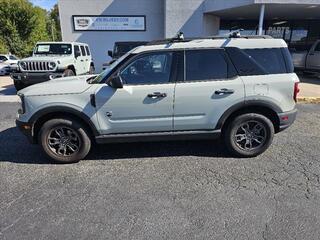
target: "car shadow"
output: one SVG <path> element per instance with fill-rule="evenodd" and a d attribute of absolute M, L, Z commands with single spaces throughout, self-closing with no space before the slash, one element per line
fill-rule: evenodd
<path fill-rule="evenodd" d="M 119 160 L 125 160 L 149 158 L 166 157 L 196 156 L 203 157 L 213 157 L 220 158 L 229 156 L 224 146 L 220 141 L 204 140 L 198 141 L 178 141 L 156 142 L 123 143 L 108 144 L 102 145 L 94 145 L 91 151 L 84 161 L 97 160 L 106 161 Z M 8 162 L 24 164 L 51 164 L 52 162 L 42 151 L 39 145 L 33 145 L 29 143 L 27 139 L 16 127 L 13 127 L 0 132 L 0 143 L 3 147 L 0 156 L 0 162 Z"/>
<path fill-rule="evenodd" d="M 16 95 L 17 92 L 14 86 L 12 85 L 5 85 L 7 86 L 3 86 L 0 91 L 0 95 L 12 96 Z"/>
<path fill-rule="evenodd" d="M 313 84 L 320 85 L 320 75 L 314 74 L 307 75 L 305 74 L 300 74 L 302 73 L 298 74 L 300 81 L 303 83 Z"/>

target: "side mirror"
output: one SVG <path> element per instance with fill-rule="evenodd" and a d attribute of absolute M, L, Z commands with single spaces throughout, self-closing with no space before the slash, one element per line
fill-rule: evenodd
<path fill-rule="evenodd" d="M 112 87 L 117 89 L 118 88 L 123 88 L 123 82 L 120 75 L 116 74 L 118 75 L 113 76 L 108 83 L 108 85 Z"/>
<path fill-rule="evenodd" d="M 108 50 L 108 57 L 109 55 L 112 59 L 113 55 L 113 51 L 112 50 Z"/>

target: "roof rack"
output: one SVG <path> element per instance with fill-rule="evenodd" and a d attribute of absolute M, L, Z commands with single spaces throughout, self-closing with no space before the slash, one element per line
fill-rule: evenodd
<path fill-rule="evenodd" d="M 157 40 L 151 41 L 145 45 L 152 45 L 169 44 L 179 42 L 188 42 L 196 40 L 211 40 L 226 39 L 233 38 L 252 39 L 273 39 L 273 37 L 268 35 L 241 35 L 240 32 L 244 29 L 238 29 L 240 30 L 236 30 L 230 33 L 226 36 L 214 36 L 202 37 L 188 38 L 184 38 L 184 36 L 182 32 L 180 32 L 173 38 L 169 38 L 161 40 Z"/>

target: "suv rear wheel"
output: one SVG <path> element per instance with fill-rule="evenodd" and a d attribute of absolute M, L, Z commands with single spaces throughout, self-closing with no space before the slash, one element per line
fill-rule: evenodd
<path fill-rule="evenodd" d="M 95 69 L 93 65 L 91 65 L 89 70 L 89 74 L 94 74 L 95 73 Z"/>
<path fill-rule="evenodd" d="M 232 122 L 228 125 L 224 134 L 224 139 L 227 146 L 230 152 L 234 155 L 240 157 L 254 157 L 266 151 L 271 144 L 273 139 L 274 133 L 274 128 L 273 124 L 270 119 L 269 119 L 263 115 L 254 113 L 248 113 L 236 117 Z"/>
<path fill-rule="evenodd" d="M 49 157 L 58 162 L 63 163 L 70 163 L 77 162 L 82 159 L 86 157 L 90 150 L 91 146 L 91 141 L 88 132 L 84 126 L 80 123 L 72 119 L 53 119 L 46 122 L 42 127 L 39 134 L 39 141 L 44 151 Z"/>

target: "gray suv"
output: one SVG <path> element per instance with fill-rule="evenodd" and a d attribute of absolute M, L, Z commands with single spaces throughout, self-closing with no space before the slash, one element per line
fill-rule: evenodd
<path fill-rule="evenodd" d="M 30 87 L 18 92 L 21 99 L 21 107 L 18 112 L 17 126 L 27 135 L 31 142 L 40 144 L 47 155 L 57 161 L 66 163 L 79 161 L 87 156 L 93 143 L 198 139 L 210 139 L 222 137 L 231 154 L 240 157 L 254 157 L 264 152 L 272 142 L 274 134 L 286 129 L 294 122 L 296 115 L 296 98 L 299 91 L 298 85 L 299 79 L 293 71 L 293 64 L 285 41 L 264 36 L 260 37 L 237 37 L 232 38 L 174 39 L 153 42 L 132 50 L 120 58 L 99 75 L 78 76 L 56 79 Z"/>

